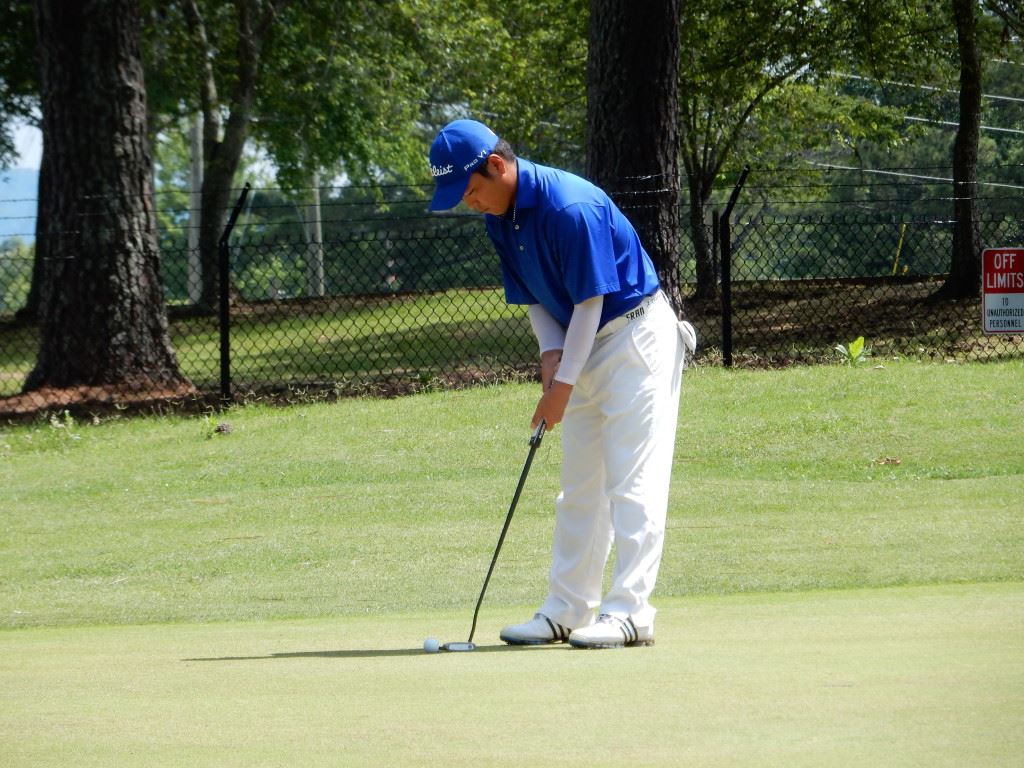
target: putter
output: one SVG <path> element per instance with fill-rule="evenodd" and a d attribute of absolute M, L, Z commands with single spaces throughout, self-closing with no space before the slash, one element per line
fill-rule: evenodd
<path fill-rule="evenodd" d="M 473 642 L 479 612 L 491 577 L 515 510 L 536 452 L 542 441 L 546 425 L 542 419 L 539 425 L 530 438 L 530 449 L 513 497 L 477 602 L 468 639 L 465 643 L 455 642 L 444 644 L 441 649 L 449 651 L 469 651 L 476 648 Z"/>
<path fill-rule="evenodd" d="M 439 649 L 443 651 L 453 652 L 470 651 L 475 650 L 476 646 L 473 642 L 450 642 L 441 645 Z"/>

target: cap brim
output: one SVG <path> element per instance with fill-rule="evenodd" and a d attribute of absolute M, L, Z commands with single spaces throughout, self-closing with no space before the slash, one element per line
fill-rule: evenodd
<path fill-rule="evenodd" d="M 437 184 L 435 190 L 433 197 L 429 206 L 429 211 L 440 211 L 450 209 L 454 207 L 461 201 L 468 183 L 468 177 L 460 181 L 454 183 L 444 184 Z"/>

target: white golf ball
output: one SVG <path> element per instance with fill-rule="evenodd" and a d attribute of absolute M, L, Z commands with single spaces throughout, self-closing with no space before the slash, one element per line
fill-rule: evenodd
<path fill-rule="evenodd" d="M 430 653 L 434 653 L 438 652 L 440 647 L 439 642 L 436 638 L 430 637 L 425 640 L 423 644 L 423 648 L 425 652 Z"/>

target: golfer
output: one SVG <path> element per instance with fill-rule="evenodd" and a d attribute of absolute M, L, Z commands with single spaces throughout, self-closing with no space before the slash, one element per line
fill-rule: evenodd
<path fill-rule="evenodd" d="M 499 637 L 509 644 L 565 643 L 582 648 L 607 648 L 653 644 L 656 609 L 650 603 L 662 554 L 684 356 L 694 351 L 696 340 L 691 324 L 678 321 L 659 285 L 657 274 L 632 225 L 604 192 L 580 177 L 516 157 L 509 145 L 483 124 L 472 120 L 456 120 L 442 129 L 431 146 L 429 160 L 436 187 L 429 209 L 446 211 L 461 202 L 485 215 L 486 229 L 500 259 L 507 303 L 526 305 L 540 351 L 542 394 L 531 421 L 535 429 L 543 418 L 549 430 L 561 422 L 563 459 L 547 597 L 531 621 L 504 628 Z M 602 595 L 603 573 L 614 542 L 616 557 L 611 589 Z"/>

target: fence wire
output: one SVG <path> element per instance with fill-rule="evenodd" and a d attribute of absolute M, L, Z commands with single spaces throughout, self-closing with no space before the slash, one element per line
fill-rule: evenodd
<path fill-rule="evenodd" d="M 243 212 L 230 242 L 230 367 L 233 398 L 268 397 L 290 399 L 357 394 L 395 394 L 426 388 L 535 377 L 538 354 L 524 308 L 505 305 L 499 265 L 477 215 L 425 215 L 423 198 L 404 189 L 366 189 L 344 205 L 328 201 L 315 216 L 308 205 L 267 190 Z M 769 366 L 837 360 L 834 347 L 863 335 L 876 359 L 894 356 L 963 361 L 1020 357 L 1024 351 L 1024 336 L 984 335 L 980 300 L 934 301 L 949 267 L 954 225 L 947 217 L 906 215 L 892 211 L 788 213 L 760 204 L 739 206 L 732 216 L 732 348 L 735 365 Z M 196 400 L 213 400 L 220 387 L 220 331 L 216 310 L 204 298 L 210 263 L 189 239 L 188 211 L 165 211 L 160 227 L 160 258 L 171 345 Z M 40 341 L 39 323 L 25 308 L 32 281 L 34 256 L 31 242 L 13 239 L 0 244 L 0 416 L 57 408 L 76 401 L 131 401 L 126 391 L 104 392 L 102 385 L 76 392 L 20 392 L 35 363 Z M 722 361 L 722 308 L 716 301 L 685 301 L 684 309 L 700 335 L 699 360 L 712 365 Z M 999 210 L 981 214 L 981 237 L 985 246 L 1024 245 L 1024 221 Z M 681 276 L 689 294 L 695 292 L 696 252 L 681 211 Z"/>

